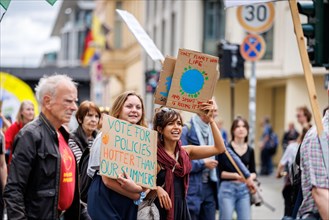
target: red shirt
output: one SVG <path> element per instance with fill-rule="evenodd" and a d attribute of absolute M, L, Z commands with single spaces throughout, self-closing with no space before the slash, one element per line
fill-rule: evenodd
<path fill-rule="evenodd" d="M 64 138 L 58 131 L 59 135 L 59 149 L 61 156 L 61 160 L 60 181 L 59 194 L 58 209 L 61 211 L 68 209 L 71 205 L 73 201 L 75 188 L 75 181 L 76 181 L 75 177 L 76 167 L 75 158 L 72 152 Z"/>

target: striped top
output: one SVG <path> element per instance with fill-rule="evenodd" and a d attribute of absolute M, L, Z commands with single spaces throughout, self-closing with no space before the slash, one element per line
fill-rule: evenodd
<path fill-rule="evenodd" d="M 83 151 L 81 150 L 79 146 L 74 139 L 70 138 L 68 142 L 69 147 L 71 148 L 73 153 L 75 156 L 77 163 L 78 164 L 79 164 Z M 88 147 L 89 149 L 92 145 L 94 140 L 94 138 L 90 138 L 92 139 L 88 139 Z"/>
<path fill-rule="evenodd" d="M 313 187 L 329 189 L 329 182 L 327 174 L 325 165 L 323 160 L 322 151 L 317 134 L 316 128 L 314 125 L 306 134 L 300 150 L 301 166 L 301 176 L 303 196 L 303 200 L 299 210 L 298 216 L 301 217 L 306 214 L 311 212 L 315 213 L 319 211 L 312 196 L 312 189 Z M 324 134 L 327 141 L 329 141 L 329 109 L 325 115 L 323 119 Z"/>

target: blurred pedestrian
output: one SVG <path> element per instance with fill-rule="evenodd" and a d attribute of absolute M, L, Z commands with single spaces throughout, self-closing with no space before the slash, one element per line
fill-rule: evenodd
<path fill-rule="evenodd" d="M 133 203 L 143 197 L 144 189 L 132 181 L 129 176 L 121 176 L 121 173 L 117 180 L 99 174 L 101 149 L 101 131 L 97 136 L 90 150 L 90 155 L 87 173 L 93 179 L 88 192 L 88 199 L 87 206 L 90 217 L 94 220 L 114 219 L 119 220 L 136 220 L 137 216 L 138 206 Z M 143 101 L 140 95 L 139 95 L 133 91 L 128 91 L 119 95 L 114 102 L 110 114 L 113 117 L 129 122 L 129 123 L 147 127 L 145 120 L 145 111 Z"/>
<path fill-rule="evenodd" d="M 34 108 L 34 106 L 32 102 L 28 100 L 24 100 L 26 101 L 21 102 L 18 113 L 17 112 L 16 121 L 6 130 L 5 134 L 6 144 L 6 148 L 7 154 L 9 154 L 8 164 L 9 166 L 12 158 L 14 140 L 19 131 L 29 122 L 33 120 L 35 115 Z"/>
<path fill-rule="evenodd" d="M 299 135 L 299 131 L 298 133 L 297 130 L 296 130 L 293 122 L 290 122 L 288 125 L 288 130 L 284 133 L 282 141 L 283 152 L 284 152 L 289 144 L 295 142 L 297 139 Z"/>
<path fill-rule="evenodd" d="M 223 126 L 224 122 L 225 121 L 221 118 L 219 118 L 216 123 L 218 127 L 221 132 L 224 142 L 227 143 L 228 141 L 228 134 L 226 130 L 225 130 Z"/>
<path fill-rule="evenodd" d="M 261 169 L 260 174 L 263 175 L 270 175 L 273 171 L 273 165 L 272 158 L 275 154 L 278 146 L 278 138 L 274 131 L 273 130 L 272 126 L 270 123 L 270 119 L 267 117 L 265 117 L 262 123 L 263 128 L 263 132 L 261 138 L 259 146 L 261 150 Z"/>
<path fill-rule="evenodd" d="M 7 178 L 7 167 L 5 159 L 5 137 L 2 131 L 2 122 L 0 119 L 0 219 L 2 220 L 4 215 L 4 207 L 3 194 L 3 190 L 6 184 Z"/>
<path fill-rule="evenodd" d="M 4 116 L 0 108 L 0 119 L 2 122 L 2 132 L 5 133 L 8 128 L 12 125 L 11 117 L 9 116 Z"/>
<path fill-rule="evenodd" d="M 329 109 L 327 109 L 324 116 L 322 121 L 323 125 L 323 134 L 324 140 L 322 144 L 328 144 L 325 146 L 321 146 L 315 125 L 307 132 L 301 146 L 300 151 L 301 173 L 301 181 L 303 197 L 303 200 L 298 213 L 299 218 L 304 219 L 304 218 L 311 219 L 329 219 L 329 211 L 328 207 L 329 201 L 329 180 L 328 165 L 329 167 L 328 155 L 323 153 L 322 147 L 328 148 L 329 138 Z"/>
<path fill-rule="evenodd" d="M 76 160 L 73 153 L 68 145 L 69 134 L 62 125 L 69 122 L 72 114 L 77 108 L 77 90 L 76 85 L 71 78 L 65 75 L 52 75 L 41 78 L 35 89 L 38 100 L 41 106 L 41 112 L 37 118 L 32 122 L 24 126 L 19 132 L 13 144 L 14 152 L 7 183 L 4 193 L 4 198 L 7 211 L 8 219 L 84 219 L 80 217 L 79 182 Z"/>
<path fill-rule="evenodd" d="M 239 175 L 236 170 L 230 167 L 225 165 L 225 163 L 219 163 L 220 176 L 221 180 L 219 192 L 219 211 L 220 219 L 232 219 L 234 210 L 237 214 L 237 219 L 251 219 L 250 194 L 248 187 L 244 182 L 244 178 Z M 229 144 L 227 148 L 232 150 L 241 160 L 248 169 L 252 180 L 255 180 L 256 178 L 255 160 L 254 151 L 248 144 L 249 125 L 246 119 L 239 116 L 233 122 L 231 128 L 231 134 L 232 140 Z"/>
<path fill-rule="evenodd" d="M 287 147 L 287 148 L 282 157 L 278 165 L 276 176 L 278 178 L 284 178 L 284 184 L 283 188 L 282 193 L 284 200 L 284 219 L 288 219 L 290 217 L 292 218 L 294 204 L 293 195 L 294 192 L 292 180 L 293 178 L 292 168 L 294 161 L 295 161 L 298 150 L 303 140 L 305 135 L 309 129 L 310 128 L 304 128 L 302 132 L 296 141 L 291 142 Z"/>
<path fill-rule="evenodd" d="M 189 178 L 189 186 L 187 196 L 187 201 L 191 218 L 192 220 L 203 219 L 208 220 L 215 219 L 216 209 L 218 202 L 218 191 L 219 179 L 217 169 L 218 160 L 214 157 L 197 160 L 191 160 L 192 166 Z M 183 145 L 196 145 L 198 146 L 213 145 L 214 142 L 212 133 L 209 124 L 209 118 L 200 114 L 195 114 L 191 119 L 189 123 L 187 123 L 183 126 L 181 140 Z M 238 157 L 230 150 L 229 151 L 239 167 L 244 166 Z M 213 120 L 218 115 L 216 102 L 214 101 L 214 108 Z M 250 175 L 247 168 L 242 169 L 247 177 Z"/>
<path fill-rule="evenodd" d="M 309 109 L 305 106 L 301 106 L 297 108 L 297 113 L 296 115 L 298 123 L 300 124 L 302 128 L 307 127 L 311 124 L 312 114 Z"/>
<path fill-rule="evenodd" d="M 208 113 L 203 116 L 206 122 L 205 127 L 210 126 L 214 141 L 211 143 L 207 143 L 204 139 L 203 142 L 210 145 L 197 146 L 193 145 L 182 146 L 180 139 L 183 127 L 183 123 L 181 115 L 175 110 L 165 107 L 159 108 L 155 115 L 153 122 L 154 130 L 158 131 L 158 154 L 157 198 L 155 202 L 160 212 L 160 219 L 173 219 L 177 220 L 182 219 L 191 219 L 186 199 L 189 180 L 189 175 L 192 169 L 191 160 L 206 158 L 225 152 L 225 146 L 219 130 L 213 118 L 214 111 L 216 110 L 211 99 L 206 103 L 201 104 L 200 109 Z M 211 167 L 215 167 L 218 162 L 214 160 Z M 208 212 L 213 212 L 214 210 L 209 209 Z M 210 208 L 216 209 L 213 205 Z M 200 135 L 204 130 L 200 130 Z M 210 198 L 215 196 L 210 194 Z"/>

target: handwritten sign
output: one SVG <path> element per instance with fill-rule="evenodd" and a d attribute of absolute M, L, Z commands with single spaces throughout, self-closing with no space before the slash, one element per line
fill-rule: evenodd
<path fill-rule="evenodd" d="M 192 112 L 200 113 L 199 106 L 200 104 L 209 100 L 212 98 L 215 86 L 218 79 L 219 74 L 218 67 L 218 57 L 216 57 L 198 52 L 184 49 L 179 49 L 179 51 L 169 92 L 167 100 L 166 106 L 187 111 Z"/>
<path fill-rule="evenodd" d="M 175 68 L 176 58 L 168 56 L 166 56 L 165 60 L 164 60 L 162 69 L 160 73 L 160 77 L 158 83 L 154 96 L 154 103 L 157 104 L 162 105 L 166 105 L 168 96 L 172 81 L 173 74 Z"/>
<path fill-rule="evenodd" d="M 157 161 L 157 132 L 138 125 L 131 124 L 128 122 L 106 115 L 105 114 L 103 119 L 102 136 L 100 174 L 112 178 L 117 179 L 118 175 L 124 173 L 128 174 L 135 183 L 144 187 L 152 189 L 156 189 Z"/>
<path fill-rule="evenodd" d="M 122 10 L 116 9 L 116 11 L 122 18 L 127 25 L 130 30 L 136 38 L 138 41 L 146 51 L 149 56 L 155 61 L 160 60 L 160 61 L 164 60 L 164 57 L 160 51 L 156 46 L 153 41 L 146 32 L 135 17 L 130 13 L 126 11 Z"/>

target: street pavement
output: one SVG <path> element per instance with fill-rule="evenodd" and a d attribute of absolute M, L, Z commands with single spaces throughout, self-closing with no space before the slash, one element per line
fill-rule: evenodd
<path fill-rule="evenodd" d="M 262 205 L 257 207 L 253 205 L 251 212 L 252 210 L 251 216 L 253 220 L 255 219 L 262 220 L 281 220 L 283 216 L 284 212 L 284 201 L 281 193 L 283 185 L 283 180 L 281 179 L 277 179 L 275 176 L 274 171 L 273 174 L 269 176 L 259 176 L 257 177 L 258 179 L 261 183 L 260 187 L 261 191 L 261 194 L 265 202 L 275 209 L 276 210 L 272 210 L 265 205 Z M 219 213 L 217 210 L 216 216 L 216 220 L 220 219 L 219 218 Z M 233 219 L 237 219 L 235 214 L 234 213 L 233 218 Z"/>
<path fill-rule="evenodd" d="M 262 191 L 261 192 L 262 195 L 265 202 L 272 206 L 275 210 L 276 211 L 272 211 L 264 205 L 260 206 L 261 207 L 252 206 L 252 219 L 269 220 L 277 220 L 282 219 L 284 212 L 284 200 L 281 192 L 283 187 L 283 179 L 277 179 L 273 173 L 272 175 L 268 176 L 259 176 L 258 178 L 261 183 L 260 187 Z"/>

